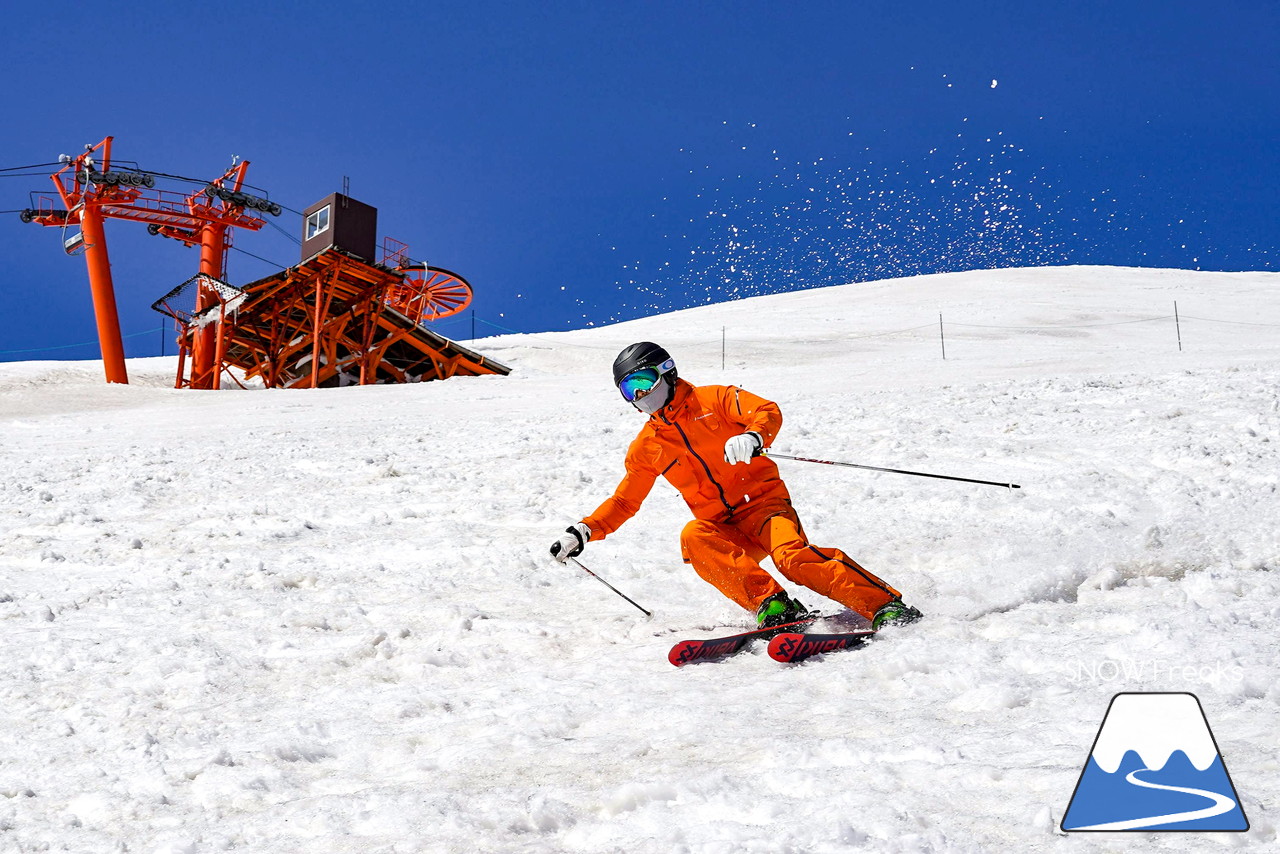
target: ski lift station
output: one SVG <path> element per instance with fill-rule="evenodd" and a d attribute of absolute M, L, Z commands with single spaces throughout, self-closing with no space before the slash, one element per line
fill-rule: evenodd
<path fill-rule="evenodd" d="M 472 300 L 472 286 L 459 274 L 410 259 L 407 245 L 389 237 L 377 242 L 377 209 L 337 192 L 304 209 L 301 262 L 274 275 L 238 286 L 225 282 L 226 260 L 235 229 L 261 230 L 268 216 L 280 216 L 283 207 L 267 198 L 245 192 L 248 161 L 240 161 L 190 195 L 156 188 L 156 177 L 171 177 L 134 168 L 113 169 L 110 136 L 77 157 L 62 156 L 62 168 L 52 175 L 55 193 L 35 195 L 22 221 L 63 228 L 65 251 L 85 257 L 107 383 L 129 382 L 103 224 L 108 218 L 143 222 L 151 234 L 174 239 L 200 250 L 199 272 L 157 300 L 152 307 L 174 320 L 179 352 L 176 388 L 218 389 L 224 381 L 256 380 L 269 388 L 310 388 L 424 381 L 485 374 L 507 375 L 511 369 L 429 330 L 424 324 L 460 313 Z"/>

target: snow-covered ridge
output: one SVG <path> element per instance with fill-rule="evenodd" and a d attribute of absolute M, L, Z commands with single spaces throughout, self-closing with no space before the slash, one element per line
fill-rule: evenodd
<path fill-rule="evenodd" d="M 1227 273 L 1089 266 L 1071 266 L 937 274 L 751 298 L 690 309 L 591 330 L 489 338 L 476 346 L 524 370 L 600 374 L 599 364 L 634 340 L 658 340 L 698 373 L 718 372 L 722 365 L 759 369 L 766 363 L 840 373 L 854 387 L 883 389 L 944 384 L 956 377 L 972 379 L 1092 373 L 1107 365 L 1148 369 L 1178 368 L 1180 353 L 1196 353 L 1195 364 L 1226 365 L 1259 349 L 1280 353 L 1280 273 Z M 907 369 L 884 370 L 890 361 Z"/>
<path fill-rule="evenodd" d="M 1051 371 L 1056 374 L 1095 371 L 1101 363 L 1136 367 L 1177 362 L 1181 334 L 1184 352 L 1197 354 L 1196 365 L 1212 358 L 1215 364 L 1261 350 L 1280 353 L 1280 273 L 1256 272 L 1231 273 L 1091 266 L 1066 266 L 936 274 L 757 297 L 694 308 L 594 329 L 478 338 L 476 348 L 509 361 L 524 376 L 548 371 L 596 376 L 618 350 L 636 340 L 657 339 L 698 371 L 717 371 L 727 362 L 760 368 L 760 356 L 795 367 L 830 368 L 834 361 L 862 387 L 948 379 L 940 370 L 883 372 L 885 358 L 944 369 L 940 351 L 946 338 L 947 360 L 963 364 L 965 377 Z M 87 384 L 102 377 L 99 362 L 0 363 L 0 391 L 31 384 Z M 170 387 L 176 358 L 129 360 L 133 384 Z M 1179 302 L 1181 324 L 1175 323 L 1174 302 Z"/>

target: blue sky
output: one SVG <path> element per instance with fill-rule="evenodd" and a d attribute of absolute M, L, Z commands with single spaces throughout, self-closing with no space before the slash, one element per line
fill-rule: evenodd
<path fill-rule="evenodd" d="M 1280 6 L 1266 2 L 913 3 L 853 2 L 230 3 L 7 4 L 0 39 L 0 169 L 47 162 L 113 134 L 116 156 L 157 172 L 213 179 L 237 156 L 250 160 L 249 181 L 296 211 L 338 189 L 347 175 L 353 197 L 379 208 L 379 232 L 409 243 L 412 256 L 460 272 L 474 285 L 477 332 L 563 330 L 760 293 L 919 273 L 1038 264 L 1088 263 L 1231 270 L 1279 269 Z M 0 214 L 0 359 L 96 358 L 95 330 L 83 259 L 62 254 L 60 230 L 23 224 L 13 212 Z M 129 355 L 159 354 L 163 319 L 149 304 L 197 271 L 198 254 L 129 222 L 106 226 Z M 300 217 L 288 212 L 260 233 L 237 233 L 228 279 L 246 283 L 299 260 Z M 0 211 L 16 211 L 49 179 L 0 173 Z M 469 316 L 438 326 L 449 337 L 470 338 Z"/>

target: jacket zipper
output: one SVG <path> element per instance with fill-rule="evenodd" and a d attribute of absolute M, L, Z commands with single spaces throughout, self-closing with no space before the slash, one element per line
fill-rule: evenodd
<path fill-rule="evenodd" d="M 702 466 L 709 480 L 716 488 L 721 502 L 725 507 L 728 515 L 732 515 L 735 508 L 728 503 L 722 487 L 715 478 L 705 460 L 694 450 L 685 433 L 678 423 L 668 420 L 665 415 L 660 415 L 661 419 L 670 426 L 675 426 L 690 453 Z"/>

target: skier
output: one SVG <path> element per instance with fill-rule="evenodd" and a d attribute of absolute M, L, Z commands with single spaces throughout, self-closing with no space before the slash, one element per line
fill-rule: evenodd
<path fill-rule="evenodd" d="M 624 398 L 649 418 L 625 454 L 626 473 L 614 494 L 588 516 L 565 530 L 549 551 L 561 563 L 582 553 L 588 542 L 605 539 L 636 513 L 660 475 L 680 491 L 695 518 L 681 532 L 682 557 L 701 577 L 755 616 L 759 627 L 766 628 L 802 619 L 809 614 L 758 562 L 768 555 L 783 576 L 849 608 L 870 620 L 874 629 L 914 622 L 923 614 L 902 602 L 901 593 L 838 550 L 810 545 L 774 462 L 759 453 L 773 443 L 783 420 L 777 404 L 734 386 L 695 386 L 679 377 L 674 360 L 664 348 L 647 341 L 626 347 L 613 363 L 613 380 Z"/>

